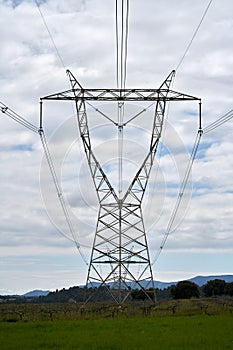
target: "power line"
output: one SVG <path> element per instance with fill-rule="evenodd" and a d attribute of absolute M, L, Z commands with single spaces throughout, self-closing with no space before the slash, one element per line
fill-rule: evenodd
<path fill-rule="evenodd" d="M 167 228 L 164 234 L 164 237 L 157 252 L 152 264 L 153 265 L 156 263 L 163 249 L 169 235 L 172 231 L 173 225 L 179 209 L 180 205 L 182 201 L 184 192 L 186 188 L 187 184 L 196 155 L 201 139 L 203 133 L 202 130 L 198 130 L 198 131 L 194 144 L 190 158 L 183 180 L 181 184 L 178 196 L 174 207 L 172 213 L 171 217 L 168 223 Z"/>
<path fill-rule="evenodd" d="M 116 0 L 115 3 L 115 26 L 116 44 L 116 74 L 117 88 L 119 88 L 119 42 L 118 25 L 118 0 Z"/>
<path fill-rule="evenodd" d="M 123 65 L 123 61 L 124 45 L 124 0 L 122 0 L 121 11 L 121 47 L 120 64 L 120 87 L 122 90 L 123 86 L 123 71 L 124 73 Z"/>
<path fill-rule="evenodd" d="M 172 230 L 173 225 L 180 206 L 187 183 L 189 178 L 193 163 L 195 159 L 198 148 L 200 143 L 201 137 L 203 133 L 203 130 L 199 129 L 197 135 L 193 148 L 189 163 L 188 163 L 182 184 L 181 183 L 180 189 L 170 220 L 169 220 L 167 228 L 164 234 L 164 237 L 161 243 L 157 253 L 152 264 L 153 265 L 156 263 L 163 249 L 168 237 Z M 176 68 L 176 72 L 177 71 L 183 62 L 195 38 L 204 19 L 206 15 L 213 0 L 210 0 L 199 22 L 197 27 L 192 36 L 190 41 L 185 50 Z"/>
<path fill-rule="evenodd" d="M 127 71 L 127 67 L 128 49 L 128 42 L 129 24 L 129 0 L 127 0 L 126 11 L 126 25 L 125 34 L 125 50 L 124 67 L 124 79 L 123 86 L 125 90 L 126 84 Z"/>
<path fill-rule="evenodd" d="M 38 135 L 39 134 L 42 144 L 44 151 L 49 167 L 52 177 L 57 193 L 63 212 L 68 226 L 76 246 L 82 258 L 86 265 L 88 265 L 87 261 L 84 255 L 81 250 L 81 247 L 76 237 L 74 229 L 71 221 L 65 201 L 63 196 L 55 170 L 52 159 L 44 133 L 40 127 L 39 131 L 36 126 L 29 122 L 4 104 L 0 100 L 0 111 L 8 116 L 20 124 Z"/>
<path fill-rule="evenodd" d="M 117 88 L 123 89 L 126 85 L 127 67 L 128 45 L 129 21 L 129 0 L 121 0 L 121 4 L 119 7 L 119 0 L 115 0 L 115 19 L 116 23 L 115 24 L 116 46 L 116 72 Z"/>
<path fill-rule="evenodd" d="M 45 26 L 51 41 L 55 51 L 60 61 L 63 68 L 66 69 L 64 62 L 61 56 L 54 40 L 51 32 L 48 26 L 44 16 L 41 10 L 40 6 L 38 2 L 38 0 L 35 0 L 35 2 L 37 6 L 39 12 L 43 22 Z"/>
<path fill-rule="evenodd" d="M 41 141 L 47 161 L 53 181 L 57 192 L 58 198 L 60 202 L 69 230 L 72 236 L 76 246 L 85 264 L 88 265 L 87 261 L 84 255 L 81 250 L 81 247 L 76 237 L 75 233 L 69 214 L 61 189 L 59 183 L 51 156 L 43 129 L 39 129 L 39 133 Z"/>
<path fill-rule="evenodd" d="M 126 85 L 127 67 L 128 36 L 129 28 L 129 0 L 121 0 L 121 6 L 118 6 L 118 1 L 116 0 L 115 4 L 116 30 L 116 67 L 116 72 L 117 88 L 125 89 Z M 125 107 L 123 102 L 119 102 L 117 111 L 118 117 L 117 123 L 118 129 L 118 176 L 119 194 L 120 196 L 122 191 L 123 171 L 123 156 L 124 126 L 124 113 Z"/>
<path fill-rule="evenodd" d="M 193 163 L 195 159 L 196 155 L 201 139 L 202 134 L 206 134 L 214 130 L 230 120 L 233 119 L 233 110 L 228 111 L 226 114 L 219 118 L 214 122 L 210 124 L 202 130 L 199 130 L 195 141 L 190 159 L 189 163 L 187 167 L 183 181 L 181 185 L 178 197 L 173 210 L 172 215 L 170 219 L 166 230 L 164 234 L 164 237 L 161 243 L 152 265 L 155 264 L 159 257 L 166 242 L 169 235 L 172 231 L 173 224 L 180 206 L 183 196 L 189 177 L 192 167 Z"/>
<path fill-rule="evenodd" d="M 88 265 L 88 263 L 86 259 L 81 250 L 81 247 L 76 238 L 73 226 L 67 209 L 65 201 L 62 194 L 56 174 L 55 170 L 50 153 L 49 151 L 47 142 L 44 133 L 42 129 L 38 130 L 44 151 L 48 164 L 52 177 L 57 193 L 66 221 L 74 241 L 77 248 L 85 264 Z M 44 16 L 37 0 L 35 0 L 37 7 L 43 22 L 45 26 L 53 46 L 56 53 L 60 61 L 63 68 L 66 69 L 64 62 L 61 56 L 54 40 L 51 32 L 48 26 Z"/>
<path fill-rule="evenodd" d="M 214 122 L 210 124 L 206 127 L 203 130 L 204 134 L 206 134 L 221 126 L 222 125 L 233 118 L 233 110 L 228 111 L 226 114 L 219 118 Z"/>
<path fill-rule="evenodd" d="M 193 41 L 196 36 L 201 25 L 206 15 L 213 0 L 210 0 L 205 10 L 197 27 L 190 41 L 185 50 L 183 55 L 180 60 L 176 68 L 176 72 L 177 71 L 183 62 L 183 61 L 189 50 L 191 46 Z"/>
<path fill-rule="evenodd" d="M 7 106 L 3 103 L 0 100 L 0 108 L 1 112 L 5 114 L 23 126 L 32 131 L 35 133 L 38 133 L 38 128 L 34 125 L 22 117 Z"/>

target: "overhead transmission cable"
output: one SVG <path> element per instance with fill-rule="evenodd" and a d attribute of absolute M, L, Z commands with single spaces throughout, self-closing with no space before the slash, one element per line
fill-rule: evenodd
<path fill-rule="evenodd" d="M 59 183 L 56 173 L 55 169 L 50 152 L 48 146 L 48 145 L 43 129 L 40 128 L 38 132 L 39 132 L 40 137 L 41 141 L 47 161 L 52 177 L 56 190 L 62 209 L 64 215 L 70 232 L 77 248 L 82 258 L 86 265 L 88 265 L 87 261 L 84 255 L 81 250 L 81 247 L 76 237 L 74 228 L 71 221 L 70 217 L 64 197 L 61 189 Z"/>
<path fill-rule="evenodd" d="M 122 52 L 124 49 L 124 54 L 122 63 L 122 70 L 124 73 L 123 72 L 122 83 L 123 89 L 125 89 L 126 85 L 127 70 L 127 66 L 128 48 L 128 42 L 129 24 L 129 0 L 126 0 L 126 6 L 125 25 L 125 32 L 124 39 L 122 37 L 122 41 L 124 40 L 124 48 L 122 48 Z M 123 15 L 122 16 L 122 24 L 123 22 Z M 123 10 L 122 9 L 122 14 L 123 14 Z M 123 33 L 123 29 L 122 27 L 122 31 Z M 123 4 L 122 5 L 123 7 Z"/>
<path fill-rule="evenodd" d="M 213 0 L 210 0 L 207 5 L 201 18 L 196 29 L 189 42 L 176 68 L 176 72 L 178 70 L 187 54 L 194 40 L 207 13 Z M 128 121 L 124 123 L 124 126 L 139 116 L 154 104 L 154 103 L 150 105 L 145 109 L 138 113 L 133 117 L 128 120 Z M 119 78 L 118 59 L 118 35 L 116 40 L 117 44 L 117 80 L 119 83 Z M 158 155 L 158 159 L 160 159 L 160 155 Z M 116 8 L 117 6 L 117 0 L 116 1 Z M 167 115 L 168 117 L 168 113 L 167 111 Z M 164 136 L 164 131 L 163 134 Z M 116 22 L 117 24 L 117 21 Z"/>
<path fill-rule="evenodd" d="M 116 45 L 116 76 L 117 88 L 119 88 L 119 40 L 118 23 L 118 2 L 119 1 L 115 0 L 115 27 Z"/>
<path fill-rule="evenodd" d="M 29 122 L 18 114 L 8 107 L 3 103 L 0 100 L 0 106 L 1 112 L 5 114 L 11 118 L 12 119 L 19 123 L 23 126 L 36 133 L 38 133 L 38 129 L 36 126 Z"/>
<path fill-rule="evenodd" d="M 116 74 L 117 88 L 121 90 L 125 89 L 126 85 L 127 69 L 127 62 L 128 40 L 129 14 L 129 0 L 121 0 L 121 5 L 118 7 L 119 1 L 117 0 L 115 2 L 115 7 L 116 27 L 115 25 L 116 33 Z M 118 128 L 118 185 L 119 197 L 122 193 L 123 169 L 123 138 L 124 116 L 124 102 L 119 102 L 117 105 L 118 109 L 117 110 L 118 118 L 117 122 Z"/>
<path fill-rule="evenodd" d="M 67 209 L 65 201 L 63 197 L 55 171 L 50 153 L 48 147 L 43 130 L 44 129 L 40 129 L 36 131 L 39 132 L 41 140 L 46 157 L 49 167 L 55 186 L 62 209 L 66 220 L 70 231 L 76 246 L 82 258 L 86 265 L 88 265 L 87 261 L 81 250 L 80 244 L 78 242 L 76 238 L 73 226 Z M 66 70 L 66 66 L 65 65 L 62 57 L 58 49 L 54 39 L 48 25 L 42 12 L 39 4 L 37 0 L 35 0 L 37 7 L 48 34 L 53 46 L 56 53 L 63 68 Z"/>
<path fill-rule="evenodd" d="M 174 222 L 180 206 L 183 197 L 184 191 L 185 191 L 190 174 L 198 149 L 201 140 L 201 136 L 210 132 L 211 132 L 225 123 L 232 119 L 233 119 L 233 110 L 228 111 L 226 114 L 219 118 L 214 122 L 210 124 L 206 127 L 201 130 L 202 129 L 199 129 L 192 151 L 190 159 L 185 173 L 184 178 L 180 187 L 179 193 L 170 219 L 166 230 L 164 234 L 164 237 L 161 243 L 154 260 L 153 261 L 152 265 L 156 263 L 166 242 L 169 235 L 172 231 Z"/>
<path fill-rule="evenodd" d="M 157 261 L 166 242 L 169 235 L 172 231 L 174 222 L 181 203 L 182 199 L 191 171 L 201 139 L 201 135 L 211 132 L 225 123 L 232 119 L 233 119 L 233 109 L 226 113 L 226 114 L 219 118 L 214 122 L 210 124 L 202 130 L 199 130 L 195 141 L 194 144 L 190 159 L 187 167 L 186 170 L 183 181 L 180 187 L 180 189 L 177 200 L 174 207 L 171 218 L 170 219 L 162 241 L 159 248 L 154 260 L 153 261 L 152 266 Z"/>
<path fill-rule="evenodd" d="M 226 113 L 226 114 L 219 118 L 214 122 L 213 122 L 203 129 L 204 134 L 206 134 L 213 131 L 215 129 L 227 122 L 233 118 L 233 109 Z"/>
<path fill-rule="evenodd" d="M 41 17 L 47 31 L 53 46 L 56 53 L 58 57 L 63 68 L 66 69 L 64 62 L 61 55 L 60 54 L 58 49 L 54 40 L 51 32 L 48 26 L 44 16 L 41 10 L 38 0 L 34 0 L 36 4 Z"/>
<path fill-rule="evenodd" d="M 185 174 L 183 181 L 180 187 L 180 189 L 177 200 L 174 207 L 171 218 L 170 219 L 162 241 L 159 249 L 152 264 L 153 265 L 157 261 L 166 242 L 169 235 L 172 231 L 174 222 L 181 203 L 186 186 L 189 178 L 193 163 L 195 159 L 196 155 L 200 142 L 202 134 L 206 134 L 213 131 L 214 130 L 230 120 L 233 119 L 233 110 L 228 111 L 226 114 L 219 118 L 214 122 L 210 124 L 202 130 L 199 130 L 195 141 L 190 159 Z"/>
<path fill-rule="evenodd" d="M 183 62 L 196 36 L 203 21 L 206 15 L 213 0 L 210 0 L 202 16 L 194 33 L 191 38 L 191 39 L 188 44 L 176 68 L 176 72 L 177 71 Z"/>
<path fill-rule="evenodd" d="M 169 235 L 172 231 L 174 222 L 178 212 L 180 205 L 182 201 L 183 195 L 187 185 L 191 171 L 197 152 L 201 139 L 203 133 L 202 130 L 198 130 L 198 131 L 193 147 L 189 162 L 187 166 L 183 180 L 181 184 L 177 199 L 174 207 L 172 213 L 171 217 L 169 221 L 162 241 L 154 259 L 152 263 L 153 266 L 157 261 L 163 249 Z"/>
<path fill-rule="evenodd" d="M 199 130 L 193 148 L 189 163 L 188 164 L 184 178 L 184 179 L 181 185 L 177 200 L 173 209 L 172 215 L 170 219 L 161 244 L 159 249 L 152 264 L 153 265 L 157 261 L 166 242 L 168 237 L 172 230 L 173 225 L 181 203 L 182 201 L 183 196 L 189 177 L 196 154 L 200 143 L 201 137 L 203 133 L 203 130 Z M 176 71 L 179 69 L 183 62 L 193 42 L 208 11 L 213 0 L 210 0 L 207 5 L 201 18 L 194 32 L 180 60 L 177 65 L 176 70 Z"/>
<path fill-rule="evenodd" d="M 81 247 L 75 235 L 75 232 L 71 222 L 69 214 L 66 205 L 57 177 L 53 163 L 51 155 L 49 151 L 48 145 L 43 131 L 40 127 L 39 131 L 37 127 L 15 112 L 3 103 L 0 100 L 0 108 L 1 112 L 8 116 L 20 124 L 38 135 L 38 132 L 42 143 L 42 144 L 44 151 L 49 167 L 54 183 L 58 196 L 65 218 L 73 239 L 78 250 L 82 258 L 86 265 L 87 265 L 87 261 L 81 250 Z"/>
<path fill-rule="evenodd" d="M 126 84 L 127 70 L 128 46 L 129 21 L 129 0 L 121 0 L 121 4 L 119 7 L 119 0 L 115 0 L 115 28 L 116 34 L 115 32 L 116 38 L 116 72 L 117 88 L 121 89 L 125 89 Z"/>

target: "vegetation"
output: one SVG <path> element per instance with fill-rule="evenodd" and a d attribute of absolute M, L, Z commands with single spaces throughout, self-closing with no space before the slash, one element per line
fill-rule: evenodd
<path fill-rule="evenodd" d="M 71 302 L 67 303 L 35 304 L 30 303 L 24 304 L 0 304 L 0 321 L 12 323 L 23 322 L 51 321 L 68 320 L 85 320 L 103 318 L 115 318 L 152 317 L 156 317 L 196 315 L 200 315 L 204 314 L 208 315 L 233 314 L 233 298 L 206 298 L 201 299 L 193 298 L 195 299 L 177 300 L 169 300 L 159 301 L 154 304 L 144 301 L 135 301 L 125 304 L 120 309 L 114 302 L 90 303 L 87 304 Z"/>
<path fill-rule="evenodd" d="M 207 284 L 204 285 L 203 288 L 204 295 L 208 297 L 212 296 L 216 296 L 227 295 L 233 296 L 233 283 L 227 283 L 223 280 L 217 279 L 213 279 L 215 280 L 208 281 Z"/>
<path fill-rule="evenodd" d="M 36 303 L 40 304 L 53 303 L 65 303 L 72 302 L 83 303 L 87 298 L 91 302 L 111 302 L 112 300 L 108 288 L 104 287 L 96 288 L 72 287 L 68 289 L 63 288 L 61 291 L 50 292 L 47 296 L 35 297 L 0 296 L 0 303 L 11 303 L 15 304 Z M 227 283 L 224 280 L 216 279 L 207 282 L 204 286 L 198 287 L 196 284 L 189 281 L 182 281 L 172 286 L 165 289 L 156 289 L 156 296 L 158 301 L 167 300 L 172 298 L 177 299 L 183 299 L 204 297 L 233 296 L 233 282 Z M 146 300 L 146 296 L 144 292 L 140 290 L 131 290 L 127 301 L 135 301 Z M 147 295 L 152 295 L 153 291 L 147 289 Z M 124 291 L 122 293 L 127 293 L 130 291 Z"/>
<path fill-rule="evenodd" d="M 85 305 L 77 302 L 36 304 L 31 303 L 23 304 L 0 304 L 0 338 L 1 350 L 26 350 L 71 349 L 116 350 L 133 349 L 148 350 L 158 348 L 162 350 L 169 349 L 185 350 L 194 349 L 232 349 L 233 339 L 232 332 L 233 310 L 233 299 L 229 297 L 213 298 L 200 298 L 164 300 L 151 304 L 138 300 L 132 301 L 119 308 L 114 303 L 104 302 L 89 303 Z"/>
<path fill-rule="evenodd" d="M 225 293 L 230 296 L 233 296 L 233 282 L 229 283 L 226 283 L 226 286 Z"/>
<path fill-rule="evenodd" d="M 200 292 L 198 287 L 195 283 L 188 281 L 181 281 L 177 283 L 177 285 L 172 287 L 171 292 L 175 300 L 176 299 L 189 299 L 193 297 L 199 298 L 200 296 Z"/>
<path fill-rule="evenodd" d="M 232 315 L 220 315 L 211 317 L 204 315 L 198 315 L 192 317 L 178 316 L 176 317 L 166 316 L 162 318 L 151 317 L 145 318 L 124 318 L 87 320 L 46 322 L 32 322 L 2 323 L 0 329 L 0 341 L 2 350 L 15 350 L 15 348 L 22 350 L 75 349 L 80 350 L 84 349 L 97 350 L 132 350 L 137 349 L 144 350 L 150 350 L 158 348 L 162 350 L 171 349 L 184 350 L 199 349 L 213 349 L 217 350 L 228 349 L 232 349 Z"/>
<path fill-rule="evenodd" d="M 130 298 L 122 307 L 118 307 L 115 303 L 108 301 L 109 295 L 107 288 L 83 288 L 75 287 L 50 293 L 47 297 L 31 298 L 0 298 L 0 342 L 2 350 L 32 350 L 67 349 L 116 350 L 133 349 L 148 350 L 158 348 L 162 350 L 169 349 L 217 349 L 233 349 L 232 327 L 233 315 L 233 283 L 226 283 L 220 280 L 209 281 L 209 282 L 200 289 L 196 284 L 186 281 L 180 282 L 176 285 L 163 290 L 157 290 L 157 302 L 153 304 L 145 299 L 145 293 L 139 290 L 130 290 Z M 85 305 L 83 302 L 88 295 L 91 301 Z M 147 293 L 153 293 L 149 289 Z M 204 294 L 209 298 L 203 298 Z"/>

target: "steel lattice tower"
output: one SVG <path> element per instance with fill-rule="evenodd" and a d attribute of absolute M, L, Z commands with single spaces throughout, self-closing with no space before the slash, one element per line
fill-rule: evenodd
<path fill-rule="evenodd" d="M 40 100 L 70 100 L 75 102 L 79 129 L 91 174 L 99 201 L 99 211 L 87 278 L 87 286 L 105 286 L 112 297 L 120 306 L 130 294 L 130 287 L 134 289 L 141 289 L 149 300 L 155 301 L 155 293 L 149 293 L 147 289 L 151 288 L 154 292 L 154 284 L 147 239 L 143 218 L 142 203 L 163 127 L 166 101 L 181 101 L 200 100 L 195 97 L 169 89 L 175 74 L 173 70 L 158 89 L 84 89 L 71 72 L 67 71 L 72 89 L 44 97 Z M 126 103 L 130 101 L 155 101 L 155 110 L 153 116 L 153 124 L 148 152 L 125 194 L 120 196 L 112 186 L 105 172 L 93 152 L 89 130 L 87 113 L 85 101 L 111 101 L 117 103 Z M 123 128 L 123 124 L 117 123 L 117 128 Z"/>

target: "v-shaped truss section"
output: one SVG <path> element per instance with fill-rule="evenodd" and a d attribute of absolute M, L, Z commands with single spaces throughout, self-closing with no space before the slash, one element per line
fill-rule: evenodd
<path fill-rule="evenodd" d="M 100 164 L 97 160 L 92 150 L 91 145 L 89 130 L 85 103 L 84 98 L 80 97 L 75 99 L 76 104 L 77 118 L 81 139 L 82 139 L 89 166 L 96 190 L 99 201 L 100 204 L 112 202 L 117 200 L 117 196 L 106 175 Z M 83 89 L 79 83 L 72 74 L 71 72 L 68 72 L 71 84 L 73 89 L 74 95 L 76 94 L 76 88 L 77 86 Z"/>
<path fill-rule="evenodd" d="M 165 109 L 166 103 L 166 98 L 169 93 L 169 89 L 173 78 L 175 74 L 173 70 L 158 90 L 158 97 L 160 94 L 160 90 L 164 91 L 165 89 L 166 93 L 162 98 L 157 100 L 156 105 L 153 124 L 151 140 L 149 149 L 148 153 L 143 162 L 140 168 L 135 176 L 124 197 L 123 202 L 128 201 L 131 203 L 141 203 L 144 195 L 149 178 L 157 148 L 162 131 L 164 120 Z"/>

